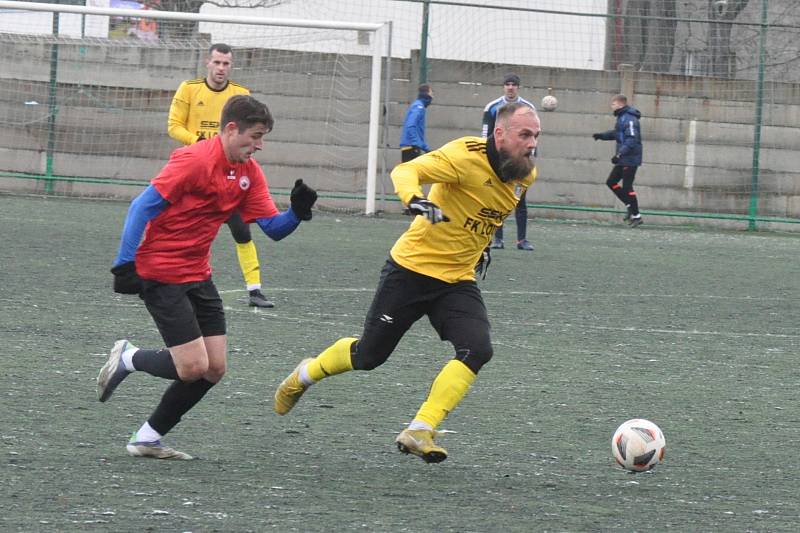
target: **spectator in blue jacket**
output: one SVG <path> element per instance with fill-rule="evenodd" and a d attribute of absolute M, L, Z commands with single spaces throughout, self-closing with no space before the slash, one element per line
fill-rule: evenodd
<path fill-rule="evenodd" d="M 605 183 L 627 208 L 627 213 L 624 218 L 630 227 L 636 227 L 642 224 L 643 220 L 639 210 L 637 195 L 633 188 L 634 179 L 638 168 L 642 163 L 642 145 L 639 119 L 641 115 L 640 111 L 629 105 L 627 97 L 622 94 L 618 94 L 611 98 L 611 108 L 616 119 L 615 129 L 593 134 L 594 140 L 616 140 L 616 151 L 611 161 L 614 166 Z"/>
<path fill-rule="evenodd" d="M 418 96 L 416 100 L 410 104 L 406 113 L 400 140 L 401 156 L 402 162 L 407 162 L 431 150 L 425 140 L 425 132 L 426 110 L 432 101 L 433 97 L 433 92 L 432 87 L 428 84 L 423 84 L 418 87 Z"/>

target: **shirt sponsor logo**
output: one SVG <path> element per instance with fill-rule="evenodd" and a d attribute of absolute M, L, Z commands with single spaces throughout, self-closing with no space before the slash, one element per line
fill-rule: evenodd
<path fill-rule="evenodd" d="M 467 216 L 462 226 L 469 231 L 480 235 L 489 236 L 493 235 L 496 229 L 502 224 L 504 219 L 508 216 L 510 212 L 502 212 L 489 208 L 485 207 L 480 209 L 478 213 L 473 217 Z"/>

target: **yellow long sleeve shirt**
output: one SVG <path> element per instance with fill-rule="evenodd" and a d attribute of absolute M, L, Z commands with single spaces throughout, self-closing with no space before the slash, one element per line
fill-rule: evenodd
<path fill-rule="evenodd" d="M 391 174 L 396 193 L 405 205 L 415 196 L 424 197 L 421 185 L 432 184 L 427 198 L 440 207 L 450 221 L 433 224 L 423 217 L 415 217 L 409 228 L 398 240 L 390 251 L 391 258 L 404 268 L 450 283 L 475 279 L 475 265 L 497 229 L 514 209 L 523 193 L 536 180 L 536 169 L 523 179 L 505 183 L 497 176 L 498 156 L 493 140 L 470 136 L 454 140 L 440 148 L 395 167 Z"/>
<path fill-rule="evenodd" d="M 168 122 L 168 135 L 185 145 L 191 145 L 199 140 L 211 138 L 219 133 L 222 108 L 230 97 L 241 94 L 245 95 L 250 94 L 249 90 L 243 86 L 230 81 L 220 90 L 215 90 L 207 85 L 205 78 L 183 81 L 174 95 L 170 108 Z"/>

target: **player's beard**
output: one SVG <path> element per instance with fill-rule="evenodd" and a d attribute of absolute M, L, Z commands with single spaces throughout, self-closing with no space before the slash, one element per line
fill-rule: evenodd
<path fill-rule="evenodd" d="M 501 174 L 500 179 L 504 182 L 523 179 L 531 173 L 535 165 L 535 161 L 527 154 L 523 154 L 517 157 L 513 157 L 506 150 L 498 149 L 499 159 L 499 165 Z"/>

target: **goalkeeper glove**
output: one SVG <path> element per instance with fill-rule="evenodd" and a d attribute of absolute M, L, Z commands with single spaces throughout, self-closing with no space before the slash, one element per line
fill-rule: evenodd
<path fill-rule="evenodd" d="M 450 220 L 435 203 L 432 202 L 425 198 L 413 196 L 409 202 L 407 208 L 407 213 L 411 215 L 417 215 L 425 217 L 431 224 L 435 224 L 439 222 L 449 222 Z"/>
<path fill-rule="evenodd" d="M 482 252 L 481 256 L 478 261 L 475 267 L 476 276 L 483 280 L 485 279 L 491 262 L 491 257 L 490 248 L 488 245 Z"/>
<path fill-rule="evenodd" d="M 130 261 L 116 266 L 111 269 L 111 273 L 114 275 L 113 288 L 114 292 L 122 294 L 139 294 L 142 289 L 142 280 L 137 274 L 134 261 Z"/>
<path fill-rule="evenodd" d="M 602 137 L 603 136 L 599 133 L 595 133 L 591 135 L 595 141 L 597 140 L 600 140 Z"/>
<path fill-rule="evenodd" d="M 308 221 L 312 219 L 312 214 L 311 209 L 317 199 L 317 194 L 315 190 L 304 184 L 302 179 L 297 179 L 290 194 L 290 198 L 291 208 L 300 220 Z"/>
<path fill-rule="evenodd" d="M 612 164 L 616 165 L 619 163 L 620 159 L 620 155 L 619 154 L 615 154 L 611 159 Z"/>

